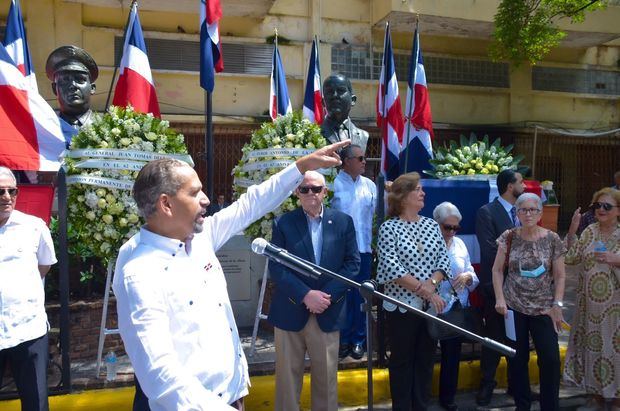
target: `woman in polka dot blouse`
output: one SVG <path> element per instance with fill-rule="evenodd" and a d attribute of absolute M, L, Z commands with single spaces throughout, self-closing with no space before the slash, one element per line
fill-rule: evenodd
<path fill-rule="evenodd" d="M 388 214 L 391 218 L 382 223 L 379 231 L 378 248 L 379 264 L 377 270 L 377 280 L 385 286 L 385 294 L 414 307 L 421 309 L 430 304 L 440 313 L 444 308 L 445 303 L 437 292 L 437 286 L 450 271 L 450 262 L 445 242 L 441 234 L 439 226 L 434 220 L 418 215 L 424 205 L 424 192 L 420 183 L 420 175 L 414 172 L 402 175 L 392 183 L 388 197 Z M 383 307 L 387 311 L 388 333 L 391 349 L 389 368 L 390 384 L 393 410 L 423 410 L 427 409 L 430 396 L 434 354 L 437 343 L 428 335 L 425 319 L 416 315 L 397 308 L 394 304 L 384 302 Z"/>

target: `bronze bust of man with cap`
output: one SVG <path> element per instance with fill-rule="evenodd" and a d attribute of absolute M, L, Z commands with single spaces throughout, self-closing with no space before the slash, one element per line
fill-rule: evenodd
<path fill-rule="evenodd" d="M 329 141 L 329 144 L 347 139 L 351 139 L 351 144 L 360 146 L 365 155 L 369 135 L 367 131 L 357 128 L 353 123 L 349 117 L 350 109 L 355 105 L 356 97 L 353 93 L 351 82 L 347 77 L 341 74 L 332 74 L 324 81 L 323 88 L 324 103 L 327 111 L 327 115 L 321 126 L 322 135 Z"/>
<path fill-rule="evenodd" d="M 66 124 L 61 123 L 68 142 L 72 136 L 76 134 L 79 128 L 91 122 L 92 112 L 90 108 L 91 97 L 95 92 L 95 81 L 98 76 L 98 67 L 93 58 L 84 50 L 72 45 L 59 47 L 50 54 L 46 63 L 46 75 L 52 83 L 52 89 L 57 98 L 59 105 L 59 116 Z"/>

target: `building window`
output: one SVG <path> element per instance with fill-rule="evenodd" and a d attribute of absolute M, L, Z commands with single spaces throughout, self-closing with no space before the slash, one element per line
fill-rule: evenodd
<path fill-rule="evenodd" d="M 490 61 L 429 56 L 423 58 L 428 83 L 509 88 L 509 67 L 507 63 L 494 63 Z M 352 79 L 374 80 L 379 78 L 383 56 L 383 52 L 373 52 L 372 59 L 369 58 L 369 52 L 368 48 L 345 45 L 340 45 L 332 47 L 332 71 L 341 73 Z M 400 81 L 406 81 L 408 75 L 410 55 L 406 53 L 394 53 L 395 68 L 397 77 Z"/>
<path fill-rule="evenodd" d="M 534 66 L 532 72 L 532 89 L 534 90 L 594 94 L 615 96 L 620 95 L 620 72 L 616 71 L 591 70 Z"/>
<path fill-rule="evenodd" d="M 199 42 L 195 41 L 145 38 L 145 42 L 149 57 L 149 62 L 152 69 L 188 71 L 197 72 L 200 67 L 200 55 Z M 223 72 L 234 73 L 268 75 L 271 71 L 271 60 L 274 46 L 270 44 L 258 44 L 224 43 L 223 48 L 225 63 Z M 122 57 L 123 37 L 115 37 L 115 64 L 118 66 Z"/>

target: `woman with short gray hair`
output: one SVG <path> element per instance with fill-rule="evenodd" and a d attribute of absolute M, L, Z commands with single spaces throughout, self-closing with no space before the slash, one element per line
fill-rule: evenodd
<path fill-rule="evenodd" d="M 542 214 L 542 203 L 540 197 L 531 193 L 524 193 L 517 198 L 515 205 L 518 217 L 522 225 L 504 232 L 497 241 L 498 249 L 492 272 L 496 303 L 495 308 L 498 313 L 506 317 L 512 309 L 516 341 L 509 341 L 516 350 L 516 356 L 509 360 L 509 372 L 516 408 L 520 410 L 529 410 L 532 402 L 529 380 L 529 335 L 531 335 L 538 357 L 540 388 L 540 410 L 559 410 L 560 362 L 558 335 L 563 323 L 562 313 L 565 279 L 564 256 L 567 250 L 557 234 L 538 225 Z M 507 261 L 507 274 L 504 273 L 505 261 Z"/>
<path fill-rule="evenodd" d="M 451 269 L 451 280 L 447 279 L 441 282 L 439 289 L 440 295 L 453 295 L 452 286 L 457 293 L 460 302 L 463 307 L 469 306 L 469 294 L 479 285 L 479 280 L 473 269 L 468 251 L 464 243 L 456 234 L 459 230 L 462 217 L 461 213 L 455 205 L 449 202 L 443 202 L 436 207 L 433 212 L 433 217 L 440 227 L 441 233 L 447 246 Z M 440 340 L 441 350 L 441 361 L 439 391 L 439 403 L 445 410 L 458 410 L 454 400 L 457 388 L 461 346 L 461 337 Z"/>

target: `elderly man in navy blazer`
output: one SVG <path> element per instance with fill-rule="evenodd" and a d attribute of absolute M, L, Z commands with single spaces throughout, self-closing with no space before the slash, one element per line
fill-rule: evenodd
<path fill-rule="evenodd" d="M 275 328 L 276 366 L 276 411 L 288 411 L 299 410 L 299 400 L 302 387 L 305 353 L 307 352 L 311 362 L 311 410 L 337 411 L 337 370 L 339 343 L 339 331 L 345 324 L 346 316 L 344 300 L 347 286 L 343 283 L 325 276 L 315 279 L 296 273 L 280 264 L 271 261 L 269 268 L 275 287 L 268 318 Z M 353 278 L 359 273 L 360 259 L 353 221 L 349 215 L 323 207 L 323 200 L 327 192 L 324 176 L 317 172 L 306 172 L 304 179 L 295 192 L 303 206 L 283 215 L 274 221 L 272 242 L 290 253 L 349 278 Z"/>

